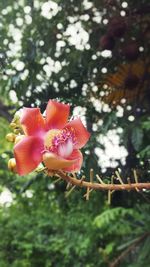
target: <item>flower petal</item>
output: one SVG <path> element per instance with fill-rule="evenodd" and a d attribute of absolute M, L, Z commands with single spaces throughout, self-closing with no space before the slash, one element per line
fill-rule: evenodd
<path fill-rule="evenodd" d="M 72 154 L 73 150 L 73 145 L 72 140 L 69 139 L 68 141 L 59 145 L 58 150 L 58 155 L 63 158 L 68 158 L 68 156 L 70 156 Z"/>
<path fill-rule="evenodd" d="M 80 150 L 74 150 L 70 156 L 69 155 L 68 160 L 75 160 L 75 162 L 69 167 L 63 169 L 64 171 L 71 172 L 76 172 L 80 170 L 82 165 L 83 159 L 82 152 L 81 154 Z"/>
<path fill-rule="evenodd" d="M 70 110 L 70 106 L 65 104 L 60 103 L 55 101 L 49 100 L 48 105 L 47 103 L 46 114 L 46 122 L 49 129 L 62 129 L 64 127 L 68 120 Z"/>
<path fill-rule="evenodd" d="M 31 137 L 26 137 L 14 146 L 14 153 L 16 161 L 17 169 L 17 173 L 21 175 L 25 175 L 29 173 L 35 169 L 39 164 L 42 160 L 42 153 L 41 153 L 44 148 L 42 139 L 41 139 L 37 137 L 29 136 Z"/>
<path fill-rule="evenodd" d="M 73 120 L 68 123 L 65 127 L 65 128 L 70 129 L 68 128 L 73 128 L 75 132 L 75 135 L 77 139 L 77 143 L 74 146 L 74 148 L 79 149 L 83 147 L 87 142 L 90 136 L 90 134 L 86 129 L 83 124 L 80 118 Z"/>
<path fill-rule="evenodd" d="M 37 135 L 42 132 L 44 131 L 45 125 L 45 121 L 41 113 L 39 108 L 25 108 L 24 107 L 23 112 L 21 119 L 21 123 L 23 127 L 23 129 L 26 135 L 30 136 L 31 135 Z"/>
<path fill-rule="evenodd" d="M 43 161 L 46 167 L 50 170 L 60 170 L 71 166 L 71 165 L 75 164 L 76 160 L 72 159 L 68 160 L 62 158 L 53 153 L 47 152 L 43 155 Z"/>

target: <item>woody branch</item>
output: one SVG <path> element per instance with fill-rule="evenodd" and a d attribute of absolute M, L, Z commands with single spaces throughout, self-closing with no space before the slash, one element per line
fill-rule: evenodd
<path fill-rule="evenodd" d="M 98 181 L 99 179 L 99 183 L 93 182 L 94 181 L 87 182 L 89 181 L 84 181 L 84 179 L 77 179 L 75 176 L 73 177 L 61 171 L 57 171 L 57 173 L 56 173 L 59 177 L 72 185 L 80 187 L 83 187 L 88 189 L 101 190 L 111 191 L 115 190 L 116 191 L 121 190 L 119 191 L 128 190 L 136 190 L 136 191 L 144 189 L 150 189 L 150 183 L 139 183 L 137 180 L 135 183 L 131 183 L 128 179 L 128 183 L 127 184 L 123 183 L 121 177 L 120 180 L 120 184 L 107 184 L 102 181 L 98 175 L 97 176 Z M 84 176 L 83 178 L 85 178 Z"/>

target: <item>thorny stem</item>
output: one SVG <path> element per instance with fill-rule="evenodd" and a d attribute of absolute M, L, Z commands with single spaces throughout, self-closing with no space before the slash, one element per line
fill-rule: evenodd
<path fill-rule="evenodd" d="M 75 177 L 75 176 L 73 177 L 67 174 L 62 171 L 57 171 L 57 173 L 56 174 L 61 178 L 66 181 L 66 182 L 79 187 L 90 188 L 87 190 L 91 189 L 98 190 L 112 190 L 118 191 L 129 190 L 135 190 L 140 189 L 138 190 L 146 189 L 150 189 L 150 183 L 133 183 L 123 184 L 125 183 L 119 184 L 111 184 L 91 182 L 85 181 L 82 179 L 80 180 Z"/>

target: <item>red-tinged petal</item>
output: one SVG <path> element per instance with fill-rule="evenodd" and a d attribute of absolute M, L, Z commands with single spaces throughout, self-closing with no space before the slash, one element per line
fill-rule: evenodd
<path fill-rule="evenodd" d="M 23 127 L 23 129 L 26 135 L 30 136 L 42 134 L 40 133 L 44 132 L 45 126 L 45 121 L 41 113 L 39 108 L 25 108 L 24 107 L 23 112 L 21 119 L 21 123 Z"/>
<path fill-rule="evenodd" d="M 71 172 L 76 172 L 80 170 L 82 165 L 83 159 L 82 152 L 81 154 L 80 150 L 74 150 L 71 155 L 66 159 L 71 160 L 75 160 L 75 162 L 69 167 L 63 169 L 64 171 Z"/>
<path fill-rule="evenodd" d="M 42 151 L 44 148 L 42 139 L 41 139 L 37 137 L 29 136 L 31 137 L 26 137 L 14 146 L 14 153 L 16 161 L 18 175 L 25 175 L 33 171 L 39 164 L 42 160 Z"/>
<path fill-rule="evenodd" d="M 74 163 L 75 165 L 76 160 L 72 159 L 68 160 L 62 158 L 53 153 L 47 152 L 43 155 L 43 161 L 46 167 L 50 170 L 59 170 L 72 166 Z"/>
<path fill-rule="evenodd" d="M 65 104 L 60 103 L 55 101 L 49 100 L 46 110 L 46 122 L 49 130 L 50 129 L 62 129 L 64 127 L 68 120 L 70 110 L 70 106 Z"/>
<path fill-rule="evenodd" d="M 77 140 L 77 142 L 74 146 L 75 149 L 79 149 L 83 147 L 87 142 L 89 140 L 90 134 L 86 129 L 83 124 L 80 118 L 73 120 L 68 123 L 68 124 L 64 127 L 70 129 L 72 128 L 75 133 L 75 136 Z"/>

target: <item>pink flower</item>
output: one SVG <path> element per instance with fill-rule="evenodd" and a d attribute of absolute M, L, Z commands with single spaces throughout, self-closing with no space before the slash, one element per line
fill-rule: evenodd
<path fill-rule="evenodd" d="M 72 120 L 68 122 L 70 107 L 69 105 L 64 104 L 51 100 L 50 99 L 46 108 L 46 114 L 45 119 L 42 115 L 39 108 L 24 108 L 23 113 L 21 119 L 21 124 L 23 128 L 25 135 L 14 147 L 14 153 L 16 161 L 16 165 L 18 174 L 23 175 L 27 174 L 34 170 L 42 161 L 49 170 L 56 170 L 61 169 L 68 172 L 78 171 L 81 167 L 83 159 L 82 154 L 79 149 L 83 147 L 87 142 L 90 136 L 89 132 L 86 129 L 79 118 Z"/>

